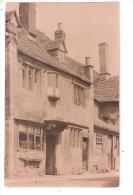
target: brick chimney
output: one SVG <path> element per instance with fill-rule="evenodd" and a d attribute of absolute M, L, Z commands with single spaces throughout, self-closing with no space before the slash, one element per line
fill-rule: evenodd
<path fill-rule="evenodd" d="M 61 41 L 65 42 L 65 34 L 63 30 L 63 24 L 62 23 L 58 23 L 57 26 L 58 28 L 55 32 L 55 40 L 63 40 Z"/>
<path fill-rule="evenodd" d="M 108 44 L 104 42 L 103 42 L 99 44 L 99 58 L 100 70 L 100 74 L 102 79 L 108 79 L 110 75 L 109 70 L 109 51 Z"/>
<path fill-rule="evenodd" d="M 85 57 L 85 61 L 84 72 L 86 77 L 93 83 L 93 66 L 91 64 L 90 59 L 92 58 L 88 57 Z"/>
<path fill-rule="evenodd" d="M 36 4 L 34 3 L 19 3 L 19 14 L 20 22 L 22 26 L 23 27 L 29 31 L 29 33 L 33 34 L 35 33 L 36 25 Z"/>

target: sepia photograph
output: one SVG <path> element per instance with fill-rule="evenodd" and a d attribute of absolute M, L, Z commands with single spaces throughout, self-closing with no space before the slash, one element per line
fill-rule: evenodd
<path fill-rule="evenodd" d="M 6 3 L 5 24 L 5 143 L 4 178 L 5 186 L 11 187 L 15 186 L 19 187 L 119 187 L 120 164 L 119 115 L 119 81 L 120 45 L 119 41 L 120 37 L 119 22 L 119 2 L 79 2 L 72 3 L 58 2 L 22 2 L 12 3 Z"/>

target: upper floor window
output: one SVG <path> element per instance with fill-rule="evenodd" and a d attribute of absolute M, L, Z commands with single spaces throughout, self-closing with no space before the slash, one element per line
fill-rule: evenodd
<path fill-rule="evenodd" d="M 24 89 L 26 86 L 26 66 L 23 66 L 22 69 L 22 83 Z"/>
<path fill-rule="evenodd" d="M 59 85 L 58 87 L 59 81 L 59 74 L 56 72 L 49 71 L 51 72 L 47 72 L 48 87 L 48 98 L 52 100 L 56 100 L 59 99 Z"/>
<path fill-rule="evenodd" d="M 28 72 L 28 88 L 29 90 L 33 90 L 33 70 L 30 66 Z"/>
<path fill-rule="evenodd" d="M 85 87 L 82 86 L 76 83 L 74 83 L 74 102 L 76 105 L 80 105 L 85 106 L 86 102 L 86 98 Z"/>
<path fill-rule="evenodd" d="M 22 69 L 22 84 L 23 88 L 27 89 L 31 91 L 36 90 L 34 91 L 38 91 L 40 90 L 41 78 L 41 70 L 39 68 L 33 67 L 29 65 L 25 64 L 23 64 Z"/>
<path fill-rule="evenodd" d="M 48 76 L 48 87 L 54 88 L 58 88 L 58 73 L 54 72 L 50 71 L 52 72 L 47 72 Z"/>

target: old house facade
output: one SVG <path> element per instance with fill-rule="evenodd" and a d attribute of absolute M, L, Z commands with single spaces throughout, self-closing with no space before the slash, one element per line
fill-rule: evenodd
<path fill-rule="evenodd" d="M 119 169 L 119 148 L 118 115 L 119 111 L 118 80 L 112 77 L 108 78 L 109 74 L 105 71 L 107 66 L 105 61 L 106 51 L 106 44 L 99 45 L 99 53 L 101 57 L 100 67 L 102 67 L 100 74 L 94 71 L 94 67 L 90 64 L 89 57 L 85 57 L 85 64 L 82 64 L 68 57 L 65 38 L 65 33 L 62 29 L 62 24 L 58 23 L 57 29 L 55 32 L 55 39 L 52 41 L 43 33 L 36 29 L 36 7 L 35 3 L 20 3 L 19 8 L 19 17 L 14 10 L 6 13 L 6 82 L 6 111 L 5 144 L 5 177 L 24 177 L 50 175 L 55 174 L 59 175 L 68 174 L 81 174 L 85 172 L 100 172 Z M 101 92 L 104 84 L 106 93 Z M 110 87 L 113 88 L 111 93 Z M 103 51 L 100 53 L 101 47 Z"/>

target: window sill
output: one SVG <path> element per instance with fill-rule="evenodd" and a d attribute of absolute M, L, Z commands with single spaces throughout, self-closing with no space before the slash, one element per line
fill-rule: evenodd
<path fill-rule="evenodd" d="M 59 89 L 57 88 L 53 88 L 49 87 L 48 90 L 48 96 L 47 94 L 48 98 L 48 99 L 56 101 L 60 98 L 59 91 Z"/>

